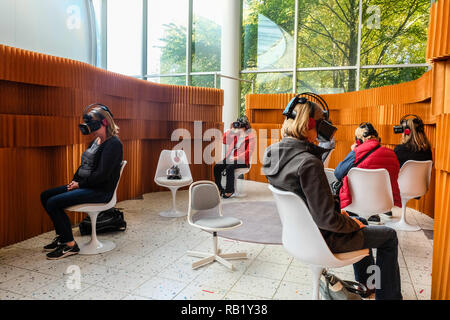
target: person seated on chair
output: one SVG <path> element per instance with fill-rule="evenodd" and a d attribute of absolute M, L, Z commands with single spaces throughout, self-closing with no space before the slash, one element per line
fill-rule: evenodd
<path fill-rule="evenodd" d="M 119 178 L 123 154 L 122 144 L 118 137 L 118 127 L 114 122 L 112 113 L 106 106 L 99 104 L 93 104 L 85 108 L 83 115 L 84 123 L 79 125 L 83 135 L 91 135 L 94 139 L 90 143 L 88 149 L 83 152 L 81 159 L 81 163 L 72 180 L 69 184 L 50 189 L 41 193 L 41 202 L 52 221 L 57 235 L 52 242 L 44 247 L 44 251 L 50 251 L 47 255 L 47 259 L 55 260 L 79 253 L 80 249 L 74 240 L 71 223 L 64 209 L 70 206 L 86 203 L 105 203 L 111 200 Z M 93 109 L 88 113 L 86 111 Z"/>
<path fill-rule="evenodd" d="M 335 206 L 334 199 L 325 174 L 323 164 L 321 160 L 324 149 L 316 146 L 318 134 L 325 137 L 330 130 L 322 129 L 331 126 L 321 108 L 315 102 L 300 99 L 290 101 L 283 114 L 287 117 L 282 126 L 282 140 L 268 147 L 265 151 L 263 163 L 263 171 L 271 185 L 282 190 L 293 192 L 303 199 L 309 210 L 312 217 L 328 246 L 333 253 L 342 253 L 365 249 L 377 248 L 377 258 L 375 263 L 371 250 L 369 255 L 354 265 L 355 278 L 358 282 L 366 284 L 369 278 L 368 267 L 376 264 L 380 269 L 380 277 L 381 283 L 376 283 L 375 299 L 402 299 L 400 276 L 398 261 L 398 242 L 396 230 L 385 226 L 366 226 L 367 222 L 363 218 L 351 217 Z M 328 141 L 332 138 L 328 134 Z"/>
<path fill-rule="evenodd" d="M 234 170 L 240 168 L 249 168 L 250 166 L 251 157 L 255 144 L 255 138 L 247 118 L 243 117 L 238 119 L 230 125 L 230 129 L 225 132 L 223 136 L 223 142 L 227 147 L 226 155 L 223 160 L 215 164 L 214 171 L 215 182 L 223 198 L 228 198 L 232 196 L 235 191 L 234 186 L 235 174 Z M 222 185 L 221 180 L 223 170 L 226 174 L 226 184 L 225 189 Z"/>
<path fill-rule="evenodd" d="M 397 158 L 392 150 L 380 145 L 380 139 L 377 132 L 371 123 L 367 122 L 362 122 L 355 131 L 355 142 L 351 147 L 351 151 L 342 162 L 339 163 L 334 172 L 336 178 L 342 181 L 342 186 L 339 193 L 341 208 L 344 208 L 352 203 L 350 192 L 346 176 L 352 167 L 355 167 L 367 169 L 378 169 L 382 168 L 386 169 L 389 173 L 394 201 L 394 205 L 401 207 L 401 200 L 399 188 L 397 180 L 399 172 L 399 164 Z M 377 214 L 368 218 L 369 223 L 376 224 L 381 224 L 381 219 Z M 387 212 L 385 215 L 392 216 L 392 212 Z"/>
<path fill-rule="evenodd" d="M 402 133 L 401 143 L 394 148 L 394 151 L 399 161 L 400 167 L 408 160 L 425 161 L 432 160 L 432 152 L 429 140 L 428 140 L 424 131 L 424 125 L 422 119 L 415 115 L 410 114 L 403 117 L 400 122 L 400 126 L 394 126 L 394 133 Z"/>

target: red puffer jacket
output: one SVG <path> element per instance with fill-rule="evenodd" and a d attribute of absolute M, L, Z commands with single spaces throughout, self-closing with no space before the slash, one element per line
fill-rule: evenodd
<path fill-rule="evenodd" d="M 386 169 L 389 173 L 393 196 L 395 206 L 401 207 L 401 198 L 398 183 L 397 181 L 400 168 L 398 160 L 394 151 L 382 146 L 381 146 L 357 166 L 358 168 L 371 169 L 378 169 L 382 168 Z M 379 144 L 378 140 L 371 139 L 358 146 L 354 149 L 355 155 L 355 162 L 359 161 L 359 159 Z M 352 199 L 348 184 L 348 178 L 346 175 L 343 180 L 343 184 L 340 191 L 341 208 L 344 208 L 352 203 Z"/>
<path fill-rule="evenodd" d="M 231 155 L 237 158 L 239 162 L 245 163 L 247 166 L 250 164 L 251 158 L 255 145 L 255 137 L 252 130 L 250 129 L 245 137 L 242 141 L 238 141 L 238 135 L 233 133 L 233 131 L 229 130 L 224 133 L 223 138 L 223 144 L 227 145 L 226 159 Z"/>

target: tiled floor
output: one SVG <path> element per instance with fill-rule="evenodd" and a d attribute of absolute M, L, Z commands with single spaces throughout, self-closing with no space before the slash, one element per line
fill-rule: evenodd
<path fill-rule="evenodd" d="M 143 200 L 129 200 L 118 203 L 117 207 L 123 208 L 128 226 L 127 231 L 99 237 L 105 239 L 113 239 L 118 246 L 114 251 L 92 257 L 78 255 L 56 261 L 47 261 L 41 247 L 54 237 L 52 231 L 0 250 L 0 299 L 195 299 L 309 299 L 311 287 L 311 273 L 307 266 L 294 259 L 279 245 L 265 245 L 241 242 L 220 238 L 219 245 L 223 251 L 246 251 L 250 259 L 233 261 L 236 271 L 230 271 L 216 262 L 196 270 L 191 270 L 191 263 L 197 259 L 186 255 L 187 250 L 212 250 L 212 242 L 210 234 L 188 225 L 186 218 L 162 218 L 157 213 L 171 206 L 170 192 L 144 194 Z M 432 240 L 427 237 L 433 232 L 398 232 L 399 244 L 399 263 L 401 270 L 403 299 L 429 299 L 431 290 Z M 248 181 L 244 181 L 247 193 L 245 201 L 273 199 L 266 184 Z M 425 230 L 433 230 L 433 220 L 420 213 L 408 209 L 408 218 L 411 223 L 417 223 Z M 187 210 L 188 192 L 183 190 L 177 194 L 178 209 Z M 345 279 L 353 279 L 353 270 L 351 266 L 333 271 Z M 75 274 L 71 268 L 79 268 L 82 283 L 73 282 Z M 81 237 L 77 228 L 73 230 L 78 242 L 88 241 L 89 236 Z M 393 215 L 401 215 L 398 208 Z M 224 201 L 242 201 L 233 198 Z"/>

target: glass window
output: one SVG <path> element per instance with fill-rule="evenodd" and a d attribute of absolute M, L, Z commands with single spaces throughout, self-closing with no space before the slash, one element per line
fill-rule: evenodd
<path fill-rule="evenodd" d="M 324 71 L 302 72 L 297 72 L 297 92 L 312 92 L 320 94 L 328 94 L 341 93 L 355 90 L 356 70 L 334 70 L 332 71 Z M 352 81 L 351 85 L 348 84 Z"/>
<path fill-rule="evenodd" d="M 365 69 L 361 69 L 360 79 L 360 90 L 396 84 L 410 81 L 415 80 L 421 76 L 427 71 L 427 67 L 406 67 L 402 68 L 387 68 Z"/>
<path fill-rule="evenodd" d="M 186 71 L 186 38 L 188 15 L 188 1 L 184 0 L 148 0 L 148 55 L 147 59 L 148 67 L 148 74 L 157 74 L 178 73 Z"/>
<path fill-rule="evenodd" d="M 294 0 L 275 0 L 271 1 L 249 0 L 243 0 L 243 36 L 242 69 L 280 69 L 293 68 L 294 28 L 295 6 Z"/>
<path fill-rule="evenodd" d="M 186 81 L 186 77 L 184 75 L 182 76 L 175 76 L 155 77 L 150 77 L 147 79 L 148 81 L 162 84 L 181 85 L 185 85 Z"/>
<path fill-rule="evenodd" d="M 221 5 L 224 0 L 193 0 L 193 13 L 192 56 L 192 72 L 215 71 L 220 71 L 221 61 L 221 33 L 222 15 Z"/>
<path fill-rule="evenodd" d="M 262 94 L 265 93 L 271 94 L 286 93 L 292 93 L 292 73 L 255 73 L 241 74 L 241 78 L 252 81 L 254 81 L 254 93 Z M 245 108 L 245 96 L 252 93 L 252 85 L 251 83 L 240 81 L 241 91 L 241 99 L 240 114 L 244 116 Z"/>
<path fill-rule="evenodd" d="M 118 0 L 109 0 L 107 3 L 107 68 L 112 71 L 128 75 L 141 75 L 142 69 L 142 0 L 136 0 L 122 1 Z"/>
<path fill-rule="evenodd" d="M 345 1 L 327 0 L 321 1 L 299 1 L 298 19 L 297 64 L 297 68 L 308 67 L 323 67 L 346 66 L 353 66 L 357 64 L 358 46 L 359 0 L 347 0 Z"/>
<path fill-rule="evenodd" d="M 363 19 L 361 43 L 361 65 L 381 65 L 396 64 L 425 63 L 425 54 L 427 42 L 427 32 L 430 4 L 430 0 L 401 0 L 395 1 L 363 0 Z"/>
<path fill-rule="evenodd" d="M 192 75 L 191 78 L 191 85 L 193 86 L 204 87 L 215 88 L 214 83 L 214 75 Z M 220 77 L 217 77 L 216 84 L 218 89 L 219 87 L 220 89 Z"/>

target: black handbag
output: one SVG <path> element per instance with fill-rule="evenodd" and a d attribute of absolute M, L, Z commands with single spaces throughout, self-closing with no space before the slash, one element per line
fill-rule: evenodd
<path fill-rule="evenodd" d="M 108 210 L 100 212 L 97 217 L 96 224 L 96 232 L 101 233 L 117 231 L 125 231 L 127 226 L 125 219 L 124 221 L 123 213 L 119 209 L 113 208 Z M 92 226 L 91 221 L 88 215 L 79 225 L 80 234 L 83 235 L 91 234 L 92 230 Z"/>
<path fill-rule="evenodd" d="M 320 292 L 323 299 L 328 300 L 362 300 L 363 296 L 365 298 L 369 296 L 371 292 L 362 284 L 358 282 L 347 280 L 343 280 L 333 274 L 329 273 L 324 269 L 320 282 Z"/>
<path fill-rule="evenodd" d="M 341 188 L 343 184 L 343 181 L 341 180 L 335 180 L 337 181 L 333 181 L 330 186 L 332 191 L 333 195 L 338 196 Z M 352 165 L 349 169 L 356 167 L 363 161 L 371 154 L 375 151 L 381 146 L 379 145 L 378 145 L 364 155 L 359 161 L 353 164 Z"/>

